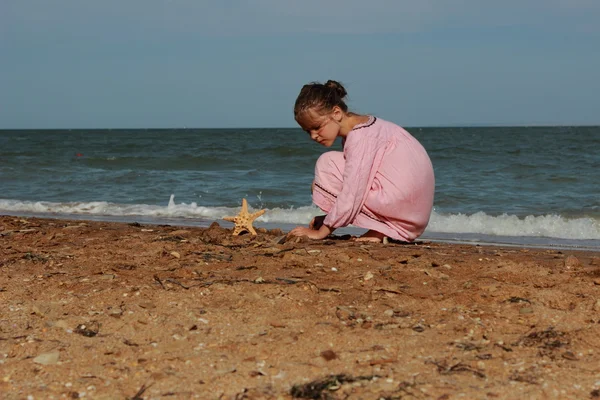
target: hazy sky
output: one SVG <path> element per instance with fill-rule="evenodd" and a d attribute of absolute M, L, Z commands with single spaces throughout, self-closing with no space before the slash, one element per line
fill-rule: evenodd
<path fill-rule="evenodd" d="M 507 0 L 501 1 L 463 0 L 214 0 L 0 0 L 0 128 L 255 127 L 294 127 L 293 104 L 303 83 L 336 79 L 347 85 L 350 108 L 357 112 L 371 113 L 406 126 L 473 124 L 600 124 L 600 0 Z"/>

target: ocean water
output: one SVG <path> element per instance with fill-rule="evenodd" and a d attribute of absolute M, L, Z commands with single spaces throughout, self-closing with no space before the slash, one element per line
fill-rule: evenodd
<path fill-rule="evenodd" d="M 0 214 L 81 218 L 206 226 L 216 220 L 226 227 L 221 217 L 237 214 L 242 198 L 246 198 L 252 209 L 264 208 L 268 211 L 257 220 L 257 226 L 290 228 L 298 224 L 305 224 L 320 211 L 311 202 L 310 188 L 315 161 L 326 149 L 311 141 L 299 128 L 282 129 L 38 130 L 0 130 Z M 426 148 L 433 162 L 436 178 L 434 210 L 424 238 L 432 240 L 494 243 L 551 247 L 570 247 L 600 250 L 600 127 L 561 127 L 493 127 L 407 128 Z M 342 150 L 339 143 L 333 150 Z"/>

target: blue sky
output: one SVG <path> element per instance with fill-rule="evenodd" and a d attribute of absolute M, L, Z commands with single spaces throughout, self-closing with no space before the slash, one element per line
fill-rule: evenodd
<path fill-rule="evenodd" d="M 471 124 L 600 124 L 600 0 L 509 0 L 489 2 L 478 0 L 301 0 L 227 0 L 213 1 L 191 0 L 1 0 L 0 7 L 0 128 L 264 127 L 294 127 L 292 106 L 303 83 L 336 79 L 347 85 L 350 109 L 360 113 L 371 113 L 406 126 L 430 126 Z"/>

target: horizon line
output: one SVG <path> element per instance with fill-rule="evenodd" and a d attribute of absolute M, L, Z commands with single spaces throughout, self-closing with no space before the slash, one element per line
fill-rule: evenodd
<path fill-rule="evenodd" d="M 250 129 L 302 129 L 298 126 L 243 126 L 221 127 L 200 127 L 178 126 L 164 127 L 99 127 L 93 128 L 89 127 L 53 128 L 0 128 L 0 132 L 5 131 L 30 131 L 34 130 L 49 131 L 65 130 L 69 131 L 92 130 L 206 130 L 210 129 L 217 130 Z M 482 123 L 476 123 L 467 124 L 444 124 L 422 125 L 400 125 L 405 129 L 450 128 L 488 128 L 492 127 L 503 128 L 509 128 L 516 127 L 520 128 L 533 127 L 600 127 L 600 123 L 596 124 L 552 124 L 540 123 L 518 124 Z"/>

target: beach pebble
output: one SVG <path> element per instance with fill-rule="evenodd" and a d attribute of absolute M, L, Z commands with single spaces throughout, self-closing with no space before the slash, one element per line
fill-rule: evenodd
<path fill-rule="evenodd" d="M 191 233 L 187 230 L 176 230 L 169 233 L 167 233 L 171 236 L 185 236 Z"/>
<path fill-rule="evenodd" d="M 577 257 L 570 255 L 572 256 L 568 256 L 564 261 L 564 265 L 567 269 L 574 268 L 578 267 L 581 264 L 579 259 Z"/>
<path fill-rule="evenodd" d="M 64 320 L 57 320 L 56 322 L 52 323 L 52 326 L 57 328 L 64 329 L 66 329 L 65 330 L 69 328 L 69 324 Z"/>
<path fill-rule="evenodd" d="M 38 364 L 45 365 L 53 365 L 58 363 L 60 354 L 59 351 L 51 351 L 53 352 L 43 353 L 34 358 L 33 361 L 34 362 Z"/>
<path fill-rule="evenodd" d="M 335 359 L 338 358 L 337 354 L 332 350 L 329 349 L 329 350 L 322 351 L 320 354 L 321 357 L 327 361 L 330 361 Z"/>

